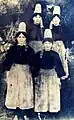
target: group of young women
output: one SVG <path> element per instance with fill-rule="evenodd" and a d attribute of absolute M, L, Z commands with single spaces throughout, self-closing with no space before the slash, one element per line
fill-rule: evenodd
<path fill-rule="evenodd" d="M 32 16 L 32 26 L 30 30 L 29 31 L 29 35 L 26 31 L 27 28 L 25 22 L 21 22 L 19 25 L 18 30 L 16 33 L 15 38 L 15 42 L 13 46 L 8 50 L 5 60 L 3 62 L 3 70 L 6 74 L 6 78 L 5 80 L 7 84 L 7 89 L 5 102 L 5 106 L 9 109 L 14 110 L 15 112 L 14 120 L 18 120 L 19 119 L 16 110 L 18 107 L 20 110 L 20 116 L 22 113 L 22 120 L 27 119 L 29 119 L 27 117 L 26 110 L 31 109 L 33 108 L 34 112 L 38 112 L 38 119 L 41 119 L 40 114 L 40 112 L 47 112 L 56 113 L 60 111 L 60 86 L 61 84 L 60 79 L 66 79 L 68 76 L 68 66 L 66 54 L 66 50 L 64 44 L 62 40 L 61 34 L 60 15 L 60 7 L 58 6 L 54 6 L 53 11 L 53 13 L 51 21 L 49 21 L 49 26 L 48 28 L 44 30 L 43 25 L 42 15 L 41 4 L 37 3 L 35 6 L 34 14 Z"/>

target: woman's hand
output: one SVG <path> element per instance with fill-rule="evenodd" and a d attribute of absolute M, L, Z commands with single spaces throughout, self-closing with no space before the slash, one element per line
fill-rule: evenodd
<path fill-rule="evenodd" d="M 9 75 L 9 71 L 6 72 L 6 77 L 10 76 Z"/>
<path fill-rule="evenodd" d="M 67 79 L 69 75 L 64 75 L 66 76 L 62 76 L 61 79 L 63 80 Z"/>

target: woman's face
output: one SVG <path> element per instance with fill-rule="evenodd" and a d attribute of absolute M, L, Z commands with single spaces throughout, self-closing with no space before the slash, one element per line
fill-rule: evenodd
<path fill-rule="evenodd" d="M 22 45 L 26 45 L 26 37 L 21 33 L 17 38 L 17 40 L 18 44 Z"/>
<path fill-rule="evenodd" d="M 43 46 L 45 51 L 50 51 L 52 47 L 52 43 L 48 41 L 44 42 Z"/>
<path fill-rule="evenodd" d="M 37 15 L 33 17 L 34 24 L 38 25 L 39 24 L 41 23 L 41 19 L 42 19 L 40 15 Z"/>
<path fill-rule="evenodd" d="M 55 16 L 52 21 L 55 26 L 58 26 L 60 23 L 60 18 L 56 16 Z"/>

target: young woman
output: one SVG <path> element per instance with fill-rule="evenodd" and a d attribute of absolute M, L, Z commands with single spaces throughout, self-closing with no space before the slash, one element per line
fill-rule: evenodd
<path fill-rule="evenodd" d="M 34 49 L 36 53 L 38 51 L 41 50 L 42 46 L 43 34 L 43 24 L 42 15 L 42 11 L 41 4 L 37 3 L 35 6 L 34 14 L 32 15 L 31 26 L 30 24 L 31 28 L 29 30 L 30 34 L 30 38 L 31 42 L 29 43 L 31 47 L 32 46 Z"/>
<path fill-rule="evenodd" d="M 60 11 L 60 6 L 54 6 L 52 19 L 51 20 L 49 28 L 52 30 L 53 42 L 53 50 L 57 52 L 60 56 L 64 69 L 66 73 L 66 79 L 69 75 L 68 66 L 67 56 L 67 53 L 65 52 L 67 52 L 65 47 L 64 44 L 62 36 L 62 31 L 61 22 L 61 18 L 60 14 L 61 10 Z"/>
<path fill-rule="evenodd" d="M 60 78 L 64 79 L 65 73 L 60 59 L 58 53 L 55 53 L 57 52 L 51 50 L 52 48 L 52 42 L 53 44 L 52 38 L 52 34 L 50 29 L 46 29 L 44 33 L 43 50 L 44 51 L 40 51 L 36 53 L 34 60 L 35 72 L 34 76 L 35 78 L 35 102 L 34 111 L 39 113 L 38 114 L 39 120 L 40 118 L 40 112 L 46 112 L 48 111 L 52 113 L 54 112 L 55 113 L 59 111 L 60 111 Z"/>
<path fill-rule="evenodd" d="M 15 110 L 15 114 L 16 113 L 16 109 L 19 108 L 20 110 L 20 115 L 21 115 L 23 110 L 29 109 L 34 107 L 33 102 L 33 85 L 31 69 L 32 69 L 32 59 L 34 55 L 34 52 L 32 48 L 27 45 L 27 41 L 26 24 L 23 22 L 22 21 L 19 25 L 19 27 L 18 32 L 17 32 L 15 37 L 16 39 L 16 43 L 9 49 L 7 54 L 6 57 L 6 58 L 3 62 L 3 72 L 7 71 L 6 72 L 7 76 L 6 75 L 7 91 L 6 96 L 5 105 L 8 109 L 12 109 Z M 24 114 L 25 110 L 22 117 L 24 118 L 25 117 L 26 119 L 26 114 L 25 112 Z M 14 120 L 17 119 L 18 119 L 18 118 L 17 114 L 14 118 Z"/>

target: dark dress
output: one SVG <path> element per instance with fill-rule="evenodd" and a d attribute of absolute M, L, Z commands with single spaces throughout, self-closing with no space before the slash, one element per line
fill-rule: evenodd
<path fill-rule="evenodd" d="M 53 50 L 57 52 L 59 55 L 63 65 L 65 71 L 68 76 L 68 62 L 66 57 L 67 55 L 65 54 L 67 54 L 63 40 L 62 34 L 62 30 L 61 25 L 56 26 L 54 25 L 53 24 L 52 30 L 53 42 L 54 40 L 53 45 Z"/>
<path fill-rule="evenodd" d="M 56 112 L 60 111 L 60 78 L 65 75 L 65 73 L 60 59 L 58 54 L 55 52 L 51 50 L 49 51 L 45 51 L 41 52 L 41 51 L 36 54 L 34 60 L 35 71 L 34 75 L 35 79 L 35 102 L 34 111 L 37 112 L 48 112 L 46 111 L 52 112 Z"/>
<path fill-rule="evenodd" d="M 54 24 L 52 27 L 52 31 L 53 41 L 63 41 L 62 36 L 62 30 L 61 25 L 55 26 Z"/>
<path fill-rule="evenodd" d="M 18 107 L 21 109 L 26 109 L 33 108 L 34 104 L 33 106 L 33 84 L 31 71 L 32 65 L 32 59 L 34 55 L 34 52 L 32 48 L 28 46 L 27 47 L 23 46 L 18 46 L 16 43 L 15 45 L 11 47 L 8 51 L 7 56 L 6 54 L 6 58 L 3 62 L 3 72 L 5 71 L 9 71 L 9 73 L 7 77 L 6 76 L 7 88 L 6 99 L 5 104 L 7 108 L 12 109 L 16 109 Z"/>
<path fill-rule="evenodd" d="M 41 28 L 40 24 L 36 25 L 36 23 L 35 25 L 32 19 L 30 23 L 31 24 L 29 30 L 28 29 L 29 34 L 28 32 L 29 36 L 30 41 L 29 44 L 35 51 L 36 52 L 40 51 L 42 47 L 42 40 L 44 39 L 43 36 L 43 28 Z"/>

